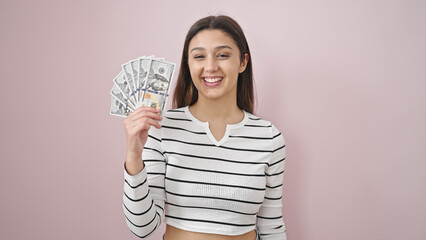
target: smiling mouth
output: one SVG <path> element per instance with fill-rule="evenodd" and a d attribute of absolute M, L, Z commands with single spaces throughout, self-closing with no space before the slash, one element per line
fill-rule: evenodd
<path fill-rule="evenodd" d="M 203 78 L 204 81 L 208 83 L 215 83 L 220 81 L 224 78 L 220 77 L 217 77 L 209 78 L 204 77 L 206 78 Z"/>

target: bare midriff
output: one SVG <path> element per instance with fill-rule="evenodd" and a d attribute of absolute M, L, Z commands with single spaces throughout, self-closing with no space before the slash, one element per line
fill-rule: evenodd
<path fill-rule="evenodd" d="M 240 235 L 231 236 L 227 235 L 213 234 L 207 233 L 193 232 L 184 230 L 168 225 L 166 227 L 166 231 L 164 236 L 164 240 L 255 240 L 256 238 L 256 234 L 255 230 L 253 230 L 247 233 Z"/>

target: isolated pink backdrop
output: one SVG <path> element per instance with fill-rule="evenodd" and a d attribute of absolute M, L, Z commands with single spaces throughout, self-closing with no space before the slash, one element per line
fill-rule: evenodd
<path fill-rule="evenodd" d="M 137 239 L 126 227 L 121 205 L 123 182 L 124 140 L 123 119 L 109 115 L 110 95 L 113 77 L 119 72 L 121 64 L 136 57 L 153 54 L 179 64 L 184 36 L 190 25 L 198 19 L 209 14 L 229 14 L 241 24 L 246 33 L 252 52 L 258 99 L 257 113 L 275 124 L 285 134 L 287 153 L 283 211 L 289 240 L 397 240 L 401 239 L 426 240 L 426 43 L 426 5 L 424 1 L 369 0 L 353 1 L 223 1 L 129 1 L 46 1 L 1 0 L 0 5 L 1 106 L 0 199 L 0 239 Z M 162 233 L 158 232 L 152 239 L 159 239 Z"/>

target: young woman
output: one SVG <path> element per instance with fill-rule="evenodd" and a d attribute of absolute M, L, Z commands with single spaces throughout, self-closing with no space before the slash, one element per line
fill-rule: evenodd
<path fill-rule="evenodd" d="M 198 21 L 191 27 L 185 40 L 181 65 L 173 100 L 175 109 L 167 111 L 162 118 L 154 108 L 141 107 L 127 117 L 124 122 L 127 146 L 123 203 L 123 208 L 128 227 L 135 235 L 144 238 L 152 234 L 164 219 L 167 225 L 164 240 L 242 240 L 269 239 L 286 240 L 285 227 L 282 216 L 282 191 L 285 156 L 285 148 L 284 139 L 278 129 L 269 122 L 253 115 L 253 81 L 250 50 L 242 30 L 234 20 L 226 16 L 209 16 Z"/>

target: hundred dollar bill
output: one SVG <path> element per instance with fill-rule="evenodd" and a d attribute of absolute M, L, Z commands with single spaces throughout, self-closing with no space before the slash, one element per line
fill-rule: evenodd
<path fill-rule="evenodd" d="M 139 73 L 139 69 L 140 69 L 139 65 L 140 63 L 139 59 L 135 59 L 135 60 L 130 61 L 130 65 L 132 72 L 133 82 L 135 86 L 134 94 L 137 102 L 138 100 L 139 102 L 137 91 L 137 84 Z"/>
<path fill-rule="evenodd" d="M 142 106 L 150 106 L 156 108 L 160 110 L 160 114 L 162 114 L 168 95 L 169 88 L 171 80 L 173 76 L 175 65 L 174 63 L 171 63 L 154 59 L 153 59 L 150 65 L 149 70 L 147 74 L 147 79 L 142 89 L 143 95 Z"/>
<path fill-rule="evenodd" d="M 130 89 L 129 97 L 133 97 L 137 102 L 137 99 L 135 95 L 136 93 L 136 85 L 134 80 L 134 76 L 138 74 L 137 73 L 132 67 L 131 61 L 128 62 L 122 65 L 122 67 L 124 74 L 124 79 L 128 82 L 128 86 Z"/>
<path fill-rule="evenodd" d="M 130 109 L 128 105 L 127 106 L 124 104 L 119 100 L 114 97 L 111 97 L 111 101 L 110 114 L 116 116 L 125 117 L 129 115 L 130 111 Z"/>
<path fill-rule="evenodd" d="M 136 107 L 132 106 L 131 101 L 128 100 L 120 90 L 118 86 L 115 84 L 114 84 L 112 89 L 110 93 L 112 96 L 118 100 L 127 107 L 133 112 L 136 109 L 134 108 Z"/>
<path fill-rule="evenodd" d="M 176 64 L 163 61 L 161 61 L 154 59 L 151 63 L 149 69 L 147 80 L 144 85 L 144 89 L 152 91 L 157 92 L 167 93 L 174 70 Z"/>
<path fill-rule="evenodd" d="M 138 98 L 140 102 L 142 102 L 143 96 L 143 88 L 146 82 L 148 74 L 147 76 L 147 74 L 152 61 L 152 59 L 148 58 L 140 58 L 139 61 L 139 67 L 138 82 L 137 86 Z"/>
<path fill-rule="evenodd" d="M 118 90 L 113 88 L 111 91 L 111 95 L 112 94 L 118 98 L 124 103 L 126 104 L 125 100 L 126 101 L 129 101 L 129 105 L 134 109 L 136 106 L 136 102 L 135 97 L 130 94 L 131 90 L 127 81 L 124 77 L 124 73 L 122 70 L 114 79 L 113 81 L 116 88 L 118 88 Z M 123 94 L 120 97 L 116 96 L 120 91 Z M 114 90 L 115 95 L 113 93 Z"/>

